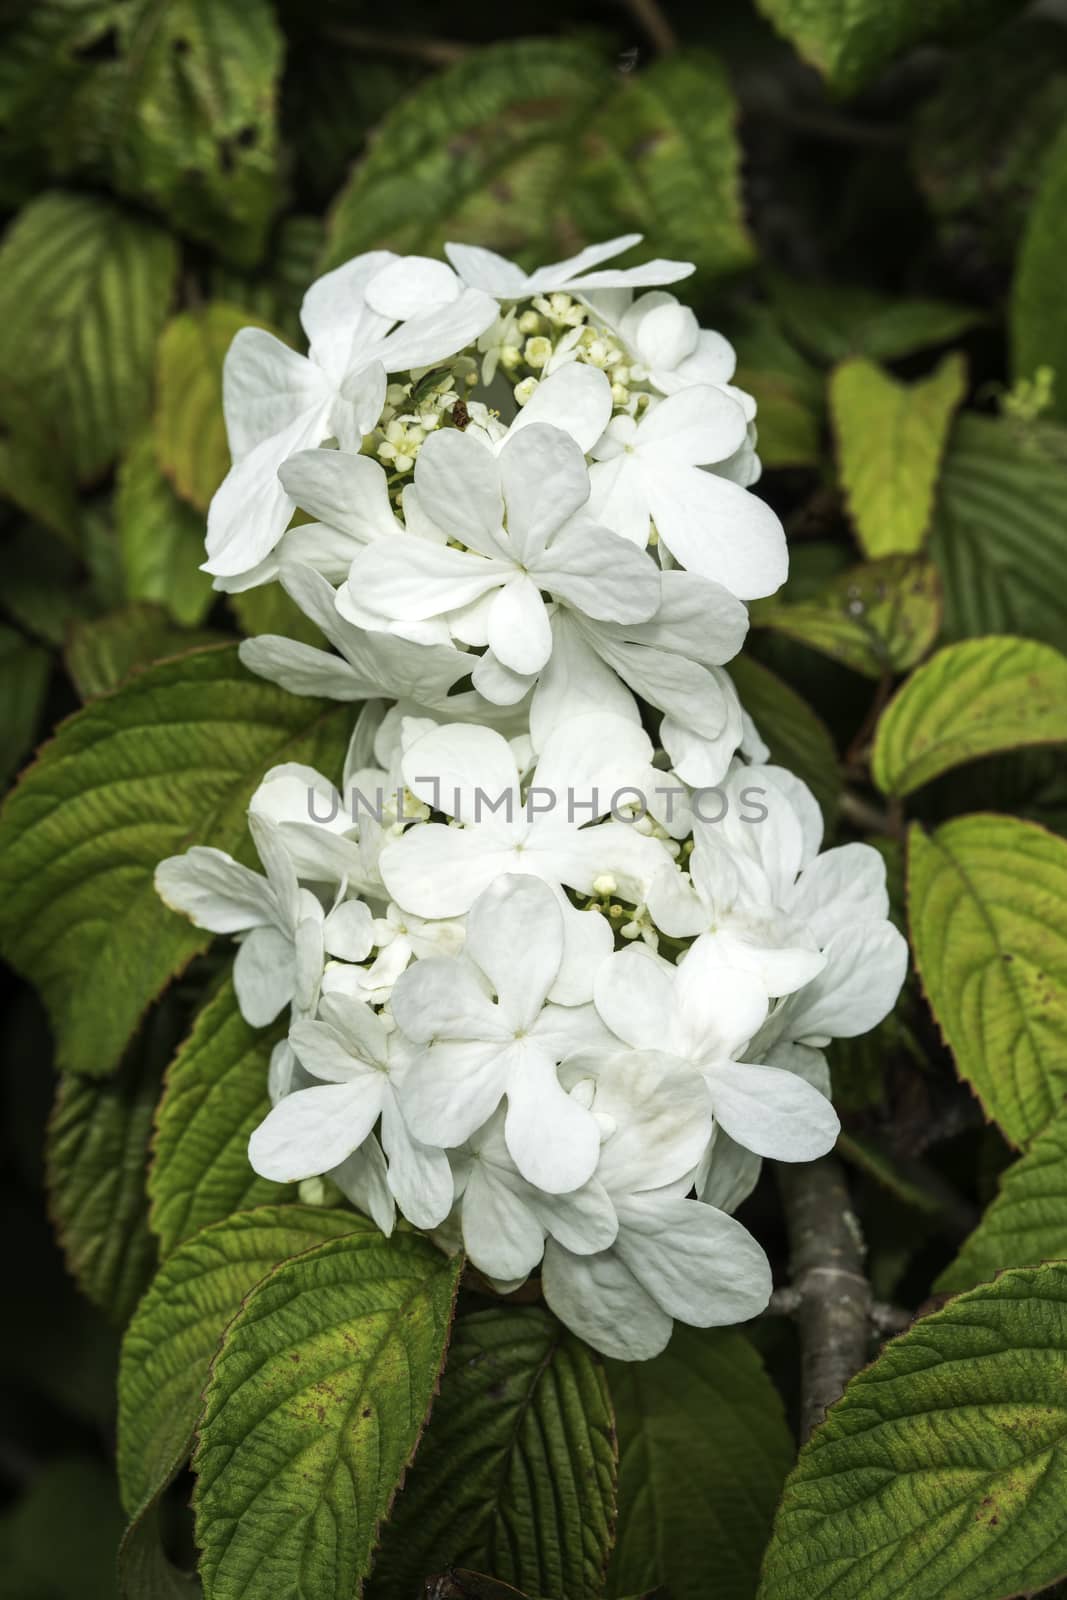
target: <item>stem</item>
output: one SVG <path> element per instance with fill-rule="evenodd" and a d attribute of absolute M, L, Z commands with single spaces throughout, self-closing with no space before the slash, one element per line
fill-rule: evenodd
<path fill-rule="evenodd" d="M 839 1398 L 849 1380 L 867 1361 L 871 1306 L 871 1290 L 862 1269 L 864 1247 L 841 1165 L 830 1155 L 811 1163 L 779 1165 L 778 1174 L 784 1202 L 790 1246 L 791 1286 L 800 1294 L 796 1313 L 801 1339 L 801 1437 L 803 1441 L 823 1419 L 827 1408 Z"/>
<path fill-rule="evenodd" d="M 391 55 L 422 61 L 428 64 L 442 66 L 451 65 L 469 55 L 469 47 L 459 41 L 414 35 L 395 34 L 357 26 L 330 24 L 323 28 L 323 34 L 339 43 L 374 54 Z"/>
<path fill-rule="evenodd" d="M 661 9 L 658 0 L 624 0 L 627 8 L 648 36 L 657 51 L 661 54 L 671 53 L 678 48 L 678 40 L 673 28 Z"/>

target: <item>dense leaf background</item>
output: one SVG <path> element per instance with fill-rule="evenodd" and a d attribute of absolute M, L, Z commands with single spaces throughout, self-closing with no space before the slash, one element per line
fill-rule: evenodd
<path fill-rule="evenodd" d="M 352 1600 L 369 1572 L 372 1600 L 472 1600 L 671 1598 L 989 1600 L 1048 1589 L 1067 1574 L 1067 1111 L 1067 303 L 1067 6 L 1060 0 L 584 0 L 380 7 L 347 0 L 5 0 L 0 33 L 0 783 L 13 785 L 0 820 L 5 1315 L 0 1383 L 0 1600 L 196 1600 L 194 1536 L 208 1600 Z M 684 295 L 738 346 L 740 383 L 758 397 L 764 493 L 787 525 L 792 573 L 782 594 L 754 606 L 750 644 L 730 671 L 775 756 L 812 785 L 835 841 L 866 837 L 881 848 L 914 963 L 897 1011 L 868 1039 L 838 1042 L 831 1055 L 845 1169 L 875 1309 L 863 1370 L 809 1442 L 802 1441 L 798 1326 L 785 1314 L 714 1335 L 680 1328 L 664 1357 L 636 1369 L 602 1364 L 526 1293 L 501 1303 L 409 1233 L 389 1245 L 353 1214 L 253 1177 L 243 1147 L 263 1108 L 270 1044 L 237 1016 L 221 953 L 162 909 L 149 882 L 155 860 L 194 841 L 238 848 L 246 797 L 269 764 L 339 761 L 348 715 L 252 680 L 235 662 L 238 637 L 301 624 L 278 589 L 223 600 L 198 570 L 206 507 L 227 466 L 220 365 L 233 330 L 254 321 L 297 343 L 301 293 L 316 273 L 370 247 L 436 253 L 447 238 L 486 244 L 533 265 L 630 229 L 646 234 L 639 252 L 695 261 Z M 788 1220 L 771 1170 L 740 1212 L 790 1284 Z"/>

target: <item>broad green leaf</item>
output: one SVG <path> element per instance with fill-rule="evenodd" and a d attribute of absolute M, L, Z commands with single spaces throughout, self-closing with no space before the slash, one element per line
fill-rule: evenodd
<path fill-rule="evenodd" d="M 328 771 L 340 766 L 352 716 L 346 707 L 288 695 L 243 671 L 232 648 L 199 652 L 154 666 L 67 720 L 9 796 L 0 819 L 0 947 L 10 963 L 40 989 L 52 1019 L 60 1067 L 99 1076 L 112 1071 L 143 1010 L 166 983 L 211 938 L 165 907 L 153 888 L 153 872 L 161 858 L 201 843 L 232 851 L 247 848 L 246 806 L 266 769 L 283 761 L 302 761 Z"/>
<path fill-rule="evenodd" d="M 76 622 L 70 632 L 64 656 L 66 667 L 82 699 L 86 700 L 112 691 L 133 673 L 157 662 L 193 650 L 228 643 L 225 635 L 204 630 L 192 631 L 179 628 L 160 607 L 141 602 L 108 615 Z"/>
<path fill-rule="evenodd" d="M 369 1591 L 371 1599 L 418 1593 L 428 1575 L 459 1566 L 488 1572 L 529 1594 L 595 1600 L 602 1592 L 615 1514 L 616 1451 L 611 1403 L 602 1367 L 587 1347 L 538 1307 L 503 1306 L 460 1318 L 455 1325 L 441 1389 L 415 1463 L 385 1527 Z"/>
<path fill-rule="evenodd" d="M 216 301 L 199 311 L 185 311 L 168 323 L 160 340 L 158 355 L 158 399 L 154 428 L 158 463 L 180 496 L 204 513 L 229 468 L 231 460 L 222 408 L 222 370 L 224 357 L 236 333 L 246 326 L 264 327 L 262 321 L 241 308 Z"/>
<path fill-rule="evenodd" d="M 139 434 L 119 467 L 115 510 L 126 596 L 130 601 L 149 601 L 164 606 L 179 624 L 194 626 L 203 620 L 215 600 L 211 577 L 199 569 L 204 558 L 205 518 L 176 495 L 159 468 L 153 434 L 150 428 Z"/>
<path fill-rule="evenodd" d="M 901 53 L 928 38 L 936 38 L 958 30 L 964 24 L 972 30 L 991 26 L 1020 7 L 1024 0 L 758 0 L 760 9 L 793 44 L 801 56 L 824 75 L 833 87 L 846 94 L 854 93 Z"/>
<path fill-rule="evenodd" d="M 208 277 L 208 287 L 213 298 L 242 306 L 299 348 L 304 349 L 306 338 L 299 319 L 299 309 L 308 286 L 319 274 L 325 231 L 323 220 L 318 216 L 298 215 L 284 217 L 273 232 L 269 255 L 253 272 L 241 272 L 221 262 L 212 263 Z M 362 57 L 359 67 L 364 68 L 370 63 Z"/>
<path fill-rule="evenodd" d="M 850 569 L 831 581 L 819 597 L 796 603 L 766 601 L 753 610 L 753 624 L 786 635 L 871 678 L 905 672 L 926 654 L 938 635 L 941 617 L 940 581 L 935 566 L 922 557 L 891 556 Z"/>
<path fill-rule="evenodd" d="M 123 1505 L 133 1517 L 159 1493 L 189 1455 L 211 1361 L 223 1332 L 252 1289 L 281 1261 L 350 1232 L 368 1233 L 371 1226 L 352 1212 L 283 1206 L 263 1207 L 227 1218 L 182 1243 L 162 1266 L 134 1314 L 123 1341 L 119 1378 L 117 1462 Z"/>
<path fill-rule="evenodd" d="M 610 1363 L 610 1386 L 617 1412 L 620 1451 L 619 1524 L 609 1577 L 609 1594 L 618 1598 L 662 1587 L 676 1600 L 753 1600 L 760 1561 L 782 1485 L 793 1459 L 793 1443 L 779 1398 L 751 1344 L 738 1331 L 700 1331 L 677 1325 L 668 1350 L 650 1362 Z"/>
<path fill-rule="evenodd" d="M 119 1546 L 118 1559 L 119 1600 L 200 1600 L 202 1589 L 195 1575 L 181 1570 L 172 1563 L 166 1553 L 161 1535 L 158 1500 L 154 1502 L 128 1526 Z"/>
<path fill-rule="evenodd" d="M 1067 1114 L 1062 1108 L 1024 1154 L 1001 1175 L 999 1192 L 953 1262 L 940 1274 L 934 1286 L 939 1293 L 957 1291 L 994 1278 L 998 1272 L 1008 1267 L 1035 1266 L 1050 1260 L 1067 1260 Z"/>
<path fill-rule="evenodd" d="M 969 277 L 999 282 L 1012 267 L 1042 173 L 1043 166 L 1067 114 L 1067 29 L 1055 18 L 1030 13 L 966 49 L 952 52 L 932 94 L 923 100 L 911 122 L 910 163 L 946 248 L 959 261 L 966 251 Z"/>
<path fill-rule="evenodd" d="M 155 341 L 166 317 L 177 268 L 176 246 L 164 231 L 97 197 L 52 191 L 34 200 L 19 214 L 0 246 L 0 387 L 5 415 L 26 400 L 61 421 L 56 446 L 82 482 L 96 478 L 108 468 L 148 409 Z"/>
<path fill-rule="evenodd" d="M 121 1515 L 112 1474 L 102 1460 L 86 1453 L 35 1463 L 21 1496 L 0 1516 L 0 1600 L 114 1600 L 114 1551 L 121 1528 Z"/>
<path fill-rule="evenodd" d="M 201 1011 L 191 1033 L 168 1067 L 159 1108 L 148 1187 L 151 1204 L 149 1221 L 164 1256 L 204 1226 L 261 1203 L 295 1199 L 295 1186 L 282 1186 L 258 1177 L 248 1164 L 248 1136 L 268 1112 L 267 1075 L 272 1048 L 285 1033 L 284 1022 L 266 1030 L 254 1030 L 240 1016 L 229 980 Z"/>
<path fill-rule="evenodd" d="M 165 1063 L 172 1051 L 179 1022 L 173 1007 L 166 1002 L 150 1015 L 117 1074 L 107 1081 L 68 1074 L 60 1079 L 46 1143 L 47 1177 L 51 1211 L 70 1271 L 85 1294 L 119 1326 L 124 1326 L 153 1273 L 158 1248 L 148 1229 L 147 1167 L 149 1142 Z"/>
<path fill-rule="evenodd" d="M 859 355 L 875 361 L 888 361 L 955 340 L 984 320 L 982 314 L 971 308 L 940 301 L 888 297 L 861 286 L 775 277 L 770 282 L 773 307 L 785 330 L 800 348 L 831 365 Z"/>
<path fill-rule="evenodd" d="M 54 648 L 62 647 L 73 623 L 91 614 L 94 601 L 86 586 L 83 564 L 66 544 L 39 524 L 26 523 L 16 527 L 3 546 L 4 579 L 0 603 L 24 631 Z"/>
<path fill-rule="evenodd" d="M 1019 252 L 1011 299 L 1013 370 L 1016 378 L 1032 378 L 1039 367 L 1052 367 L 1054 375 L 1053 405 L 1055 415 L 1067 422 L 1067 333 L 1062 312 L 1062 266 L 1067 247 L 1067 118 L 1056 140 L 1041 162 L 1041 182 L 1029 216 Z"/>
<path fill-rule="evenodd" d="M 874 742 L 872 777 L 885 794 L 906 795 L 947 770 L 978 757 L 1022 746 L 1067 742 L 1067 657 L 1036 641 L 1006 637 L 989 637 L 965 641 L 942 649 L 907 680 L 882 714 Z"/>
<path fill-rule="evenodd" d="M 390 58 L 363 50 L 339 49 L 336 40 L 323 31 L 302 32 L 287 39 L 286 68 L 283 81 L 281 115 L 286 141 L 294 151 L 300 192 L 317 205 L 326 205 L 344 181 L 354 155 L 362 150 L 368 137 L 424 72 L 424 65 L 413 58 Z"/>
<path fill-rule="evenodd" d="M 3 434 L 0 438 L 0 494 L 60 538 L 70 550 L 78 550 L 81 516 L 71 464 L 63 459 L 60 419 L 33 409 L 24 390 L 5 379 L 0 379 L 0 417 L 3 421 Z"/>
<path fill-rule="evenodd" d="M 263 249 L 268 225 L 280 199 L 275 98 L 285 44 L 269 0 L 134 0 L 117 14 L 121 59 L 108 69 L 105 81 L 113 111 L 108 130 L 111 166 L 117 189 L 161 208 L 178 229 L 202 240 L 239 263 L 256 262 Z"/>
<path fill-rule="evenodd" d="M 595 240 L 633 229 L 645 233 L 644 253 L 695 262 L 700 280 L 707 280 L 744 267 L 752 261 L 753 249 L 744 218 L 740 187 L 740 148 L 736 135 L 737 107 L 722 65 L 708 51 L 692 50 L 655 61 L 647 70 L 622 78 L 614 94 L 583 135 L 583 156 L 575 178 L 576 190 L 563 196 L 582 235 Z"/>
<path fill-rule="evenodd" d="M 415 1450 L 437 1384 L 448 1338 L 461 1260 L 446 1258 L 421 1236 L 401 1232 L 387 1240 L 369 1226 L 283 1264 L 254 1290 L 229 1328 L 212 1367 L 194 1460 L 197 1539 L 207 1600 L 266 1600 L 298 1592 L 309 1600 L 357 1594 L 393 1496 Z"/>
<path fill-rule="evenodd" d="M 951 820 L 928 837 L 915 825 L 909 835 L 908 890 L 912 945 L 925 992 L 961 1075 L 970 1083 L 986 1111 L 1013 1144 L 1024 1145 L 1047 1125 L 1067 1090 L 1067 939 L 1062 909 L 1067 900 L 1067 841 L 1031 823 L 988 813 Z"/>
<path fill-rule="evenodd" d="M 15 771 L 33 742 L 49 681 L 51 665 L 47 652 L 28 641 L 14 630 L 0 624 L 0 785 L 5 784 Z"/>
<path fill-rule="evenodd" d="M 1067 1427 L 1062 1378 L 1067 1355 L 1067 1265 L 1015 1270 L 956 1298 L 888 1344 L 876 1362 L 856 1377 L 802 1450 L 787 1483 L 765 1560 L 760 1600 L 988 1600 L 1036 1592 L 1067 1571 Z"/>
<path fill-rule="evenodd" d="M 944 637 L 954 639 L 988 633 L 1021 633 L 1060 647 L 1067 636 L 1067 595 L 1062 576 L 1067 564 L 1067 432 L 1029 433 L 1007 421 L 964 413 L 957 422 L 944 461 L 929 551 L 942 573 L 945 600 Z"/>
<path fill-rule="evenodd" d="M 840 782 L 837 754 L 829 732 L 814 711 L 789 685 L 748 654 L 732 660 L 728 670 L 744 706 L 770 750 L 771 760 L 790 769 L 810 787 L 821 807 L 828 834 L 834 828 L 838 811 Z"/>
<path fill-rule="evenodd" d="M 552 216 L 558 215 L 574 173 L 577 139 L 613 87 L 613 78 L 600 52 L 580 43 L 546 38 L 500 43 L 478 49 L 401 100 L 376 131 L 374 142 L 338 197 L 329 218 L 326 267 L 336 266 L 363 250 L 382 247 L 437 255 L 446 240 L 471 242 L 501 251 L 551 260 L 570 251 L 552 240 Z"/>
<path fill-rule="evenodd" d="M 864 553 L 872 558 L 915 553 L 921 549 L 932 513 L 936 480 L 953 415 L 966 391 L 966 364 L 958 354 L 947 355 L 931 376 L 911 384 L 901 383 L 864 358 L 844 362 L 830 375 L 829 402 L 837 444 L 840 473 L 849 511 Z"/>

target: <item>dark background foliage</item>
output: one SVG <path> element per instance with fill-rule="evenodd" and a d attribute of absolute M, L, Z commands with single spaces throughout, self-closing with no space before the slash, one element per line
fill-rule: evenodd
<path fill-rule="evenodd" d="M 218 394 L 222 355 L 236 327 L 257 319 L 296 341 L 300 295 L 315 273 L 371 246 L 436 253 L 446 238 L 481 241 L 533 265 L 630 228 L 646 233 L 643 251 L 697 262 L 686 296 L 739 346 L 741 383 L 758 396 L 764 492 L 787 523 L 793 571 L 783 598 L 760 605 L 738 685 L 776 753 L 812 783 L 840 837 L 879 838 L 903 919 L 902 803 L 871 780 L 871 732 L 897 680 L 939 644 L 999 632 L 1062 645 L 1067 625 L 1067 323 L 1061 307 L 1067 228 L 1067 7 L 870 1 L 845 25 L 831 0 L 541 3 L 375 6 L 344 0 L 6 0 L 0 49 L 0 473 L 0 778 L 7 783 L 61 718 L 154 661 L 209 640 L 267 629 L 285 604 L 273 591 L 222 601 L 197 570 L 205 509 L 227 463 Z M 0 1595 L 26 1600 L 100 1600 L 115 1593 L 114 1552 L 123 1525 L 111 1471 L 118 1333 L 152 1273 L 156 1246 L 147 1226 L 143 1171 L 161 1074 L 213 972 L 206 959 L 154 1006 L 107 1093 L 52 1070 L 49 1028 L 34 992 L 8 973 L 0 1057 L 4 1103 L 3 1226 L 10 1300 L 0 1335 Z M 845 1127 L 840 1146 L 868 1246 L 866 1269 L 877 1298 L 914 1312 L 992 1197 L 1013 1148 L 959 1078 L 913 975 L 898 1010 L 870 1039 L 834 1047 L 831 1068 Z M 1060 752 L 1036 748 L 943 774 L 908 797 L 908 818 L 929 824 L 981 806 L 1065 829 L 1067 798 Z M 798 1352 L 792 1323 L 772 1317 L 749 1330 L 796 1421 Z M 787 1247 L 775 1179 L 767 1174 L 741 1213 L 785 1278 Z M 866 460 L 862 439 L 883 437 L 894 404 L 859 360 L 911 385 L 904 443 Z M 175 1490 L 174 1548 L 188 1538 Z"/>

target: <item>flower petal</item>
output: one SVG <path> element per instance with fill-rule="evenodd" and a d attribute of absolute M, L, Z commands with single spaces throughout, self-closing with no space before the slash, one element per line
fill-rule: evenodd
<path fill-rule="evenodd" d="M 498 456 L 501 489 L 506 507 L 509 542 L 517 560 L 527 567 L 539 559 L 549 537 L 582 508 L 589 496 L 589 477 L 582 450 L 562 427 L 536 421 L 512 432 Z"/>
<path fill-rule="evenodd" d="M 297 452 L 280 466 L 279 476 L 286 491 L 296 504 L 310 515 L 364 543 L 397 533 L 399 526 L 389 500 L 386 474 L 380 465 L 369 457 L 331 449 L 316 449 Z"/>
<path fill-rule="evenodd" d="M 751 1234 L 730 1216 L 698 1201 L 649 1194 L 616 1203 L 621 1228 L 614 1249 L 652 1298 L 669 1315 L 696 1327 L 720 1326 L 746 1321 L 765 1310 L 773 1283 L 766 1255 Z"/>
<path fill-rule="evenodd" d="M 293 998 L 296 986 L 296 962 L 293 942 L 274 927 L 260 927 L 252 930 L 239 945 L 233 967 L 233 983 L 241 1015 L 251 1027 L 264 1027 L 273 1021 Z"/>
<path fill-rule="evenodd" d="M 669 1342 L 673 1321 L 639 1283 L 614 1249 L 590 1256 L 571 1253 L 550 1239 L 546 1244 L 542 1273 L 542 1289 L 548 1306 L 566 1326 L 602 1354 L 619 1360 L 647 1360 L 659 1355 Z"/>
<path fill-rule="evenodd" d="M 589 452 L 609 422 L 612 411 L 611 385 L 603 372 L 587 364 L 574 362 L 561 368 L 540 383 L 530 399 L 514 419 L 509 430 L 509 439 L 513 439 L 517 433 L 535 423 L 548 423 L 570 435 L 584 453 Z"/>
<path fill-rule="evenodd" d="M 841 1125 L 828 1099 L 797 1074 L 771 1066 L 725 1062 L 705 1072 L 716 1120 L 737 1143 L 761 1156 L 783 1161 L 811 1161 L 832 1149 Z"/>
<path fill-rule="evenodd" d="M 647 502 L 663 543 L 681 565 L 724 586 L 740 599 L 751 599 L 772 594 L 785 580 L 789 566 L 782 523 L 770 506 L 748 491 L 700 468 L 645 462 L 643 472 Z"/>
<path fill-rule="evenodd" d="M 513 672 L 525 676 L 536 674 L 550 657 L 552 645 L 551 629 L 538 584 L 527 574 L 516 574 L 505 583 L 494 598 L 488 617 L 488 643 L 497 660 Z"/>
<path fill-rule="evenodd" d="M 512 1029 L 528 1030 L 533 1026 L 558 973 L 563 951 L 563 920 L 554 894 L 549 887 L 530 875 L 503 874 L 478 896 L 467 917 L 465 955 L 483 971 L 499 1001 L 502 1020 Z"/>
<path fill-rule="evenodd" d="M 509 1152 L 522 1176 L 536 1187 L 549 1193 L 566 1193 L 590 1180 L 597 1165 L 600 1142 L 599 1126 L 592 1113 L 567 1094 L 558 1079 L 555 1060 L 532 1040 L 519 1040 L 511 1047 L 507 1081 L 508 1110 L 505 1122 L 505 1138 Z"/>
<path fill-rule="evenodd" d="M 226 853 L 213 847 L 194 846 L 183 854 L 165 858 L 156 868 L 154 878 L 155 889 L 168 907 L 187 916 L 195 925 L 217 933 L 234 933 L 272 922 L 277 915 L 277 903 L 272 889 L 264 876 L 236 862 Z"/>
<path fill-rule="evenodd" d="M 660 571 L 647 553 L 608 529 L 592 523 L 561 533 L 529 567 L 539 586 L 590 618 L 640 624 L 653 616 L 660 603 Z"/>
<path fill-rule="evenodd" d="M 261 1176 L 277 1182 L 292 1182 L 323 1173 L 336 1166 L 363 1143 L 373 1127 L 381 1108 L 380 1078 L 369 1075 L 352 1084 L 316 1086 L 290 1094 L 280 1101 L 252 1134 L 249 1141 L 249 1159 L 253 1169 Z"/>
<path fill-rule="evenodd" d="M 407 968 L 397 979 L 391 1001 L 393 1014 L 402 1031 L 414 1042 L 424 1044 L 439 1040 L 482 1041 L 489 1040 L 507 1044 L 513 1036 L 513 1029 L 490 997 L 487 985 L 470 962 L 462 957 L 428 957 Z M 408 1076 L 416 1070 L 413 1065 L 408 1071 Z"/>

